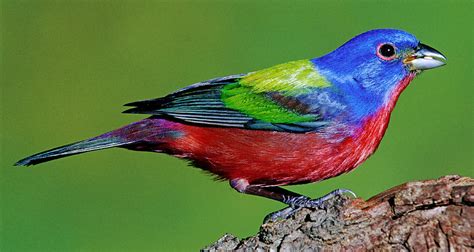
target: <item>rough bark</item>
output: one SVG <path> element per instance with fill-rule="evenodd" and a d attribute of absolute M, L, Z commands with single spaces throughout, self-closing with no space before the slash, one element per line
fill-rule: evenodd
<path fill-rule="evenodd" d="M 302 209 L 289 219 L 263 224 L 256 235 L 242 240 L 230 234 L 225 235 L 213 244 L 202 250 L 206 251 L 238 250 L 285 251 L 360 251 L 370 250 L 381 251 L 474 251 L 474 179 L 468 177 L 452 176 L 446 176 L 439 179 L 406 183 L 383 192 L 366 201 L 359 198 L 353 199 L 343 196 L 337 196 L 325 202 L 317 209 Z"/>

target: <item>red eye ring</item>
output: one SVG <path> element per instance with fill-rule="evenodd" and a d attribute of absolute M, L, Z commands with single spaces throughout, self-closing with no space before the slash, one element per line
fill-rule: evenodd
<path fill-rule="evenodd" d="M 377 56 L 383 60 L 387 61 L 392 60 L 396 57 L 396 48 L 393 44 L 389 43 L 382 43 L 377 46 L 377 48 L 376 52 Z"/>

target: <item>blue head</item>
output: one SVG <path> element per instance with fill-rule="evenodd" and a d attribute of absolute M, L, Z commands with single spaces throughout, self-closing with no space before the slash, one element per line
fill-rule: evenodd
<path fill-rule="evenodd" d="M 374 112 L 391 99 L 391 95 L 404 78 L 411 74 L 427 69 L 443 65 L 445 58 L 442 54 L 432 48 L 422 44 L 415 36 L 404 31 L 392 29 L 379 29 L 366 32 L 355 37 L 327 55 L 312 60 L 319 72 L 333 84 L 334 88 L 344 94 L 345 103 L 352 107 L 355 118 L 361 118 Z"/>

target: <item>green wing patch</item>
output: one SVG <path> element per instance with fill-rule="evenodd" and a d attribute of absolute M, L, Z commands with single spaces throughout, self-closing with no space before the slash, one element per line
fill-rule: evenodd
<path fill-rule="evenodd" d="M 300 94 L 309 90 L 309 88 L 320 88 L 329 87 L 330 83 L 322 76 L 317 72 L 312 62 L 308 60 L 299 60 L 278 65 L 258 71 L 250 73 L 242 78 L 239 83 L 245 86 L 251 87 L 253 92 L 259 93 L 264 92 L 281 92 L 286 95 Z"/>
<path fill-rule="evenodd" d="M 308 122 L 316 119 L 314 115 L 301 115 L 293 111 L 289 108 L 286 108 L 279 105 L 266 97 L 261 93 L 254 93 L 251 88 L 236 83 L 236 84 L 225 85 L 221 91 L 222 93 L 221 99 L 227 107 L 241 112 L 258 120 L 271 123 L 287 123 Z"/>
<path fill-rule="evenodd" d="M 300 111 L 287 104 L 282 104 L 273 99 L 274 95 L 268 95 L 277 93 L 283 96 L 289 97 L 310 92 L 311 89 L 329 87 L 329 82 L 317 72 L 313 64 L 308 60 L 300 60 L 278 65 L 251 73 L 241 78 L 238 83 L 223 86 L 221 99 L 227 107 L 241 112 L 261 121 L 272 123 L 292 123 L 307 122 L 316 120 L 317 116 L 310 114 L 299 113 Z"/>

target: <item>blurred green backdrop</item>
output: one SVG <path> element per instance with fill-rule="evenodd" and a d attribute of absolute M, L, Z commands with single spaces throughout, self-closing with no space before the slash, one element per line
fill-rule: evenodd
<path fill-rule="evenodd" d="M 354 172 L 317 184 L 290 187 L 295 191 L 316 197 L 340 187 L 349 188 L 365 198 L 406 181 L 435 178 L 448 174 L 474 176 L 473 143 L 473 1 L 404 1 L 394 2 L 364 1 L 241 1 L 189 2 L 167 1 L 35 1 L 1 0 L 1 66 L 0 70 L 1 96 L 1 209 L 0 251 L 147 251 L 198 250 L 227 232 L 243 237 L 255 233 L 264 215 L 284 206 L 266 199 L 238 194 L 225 183 L 215 182 L 200 170 L 188 167 L 186 162 L 166 155 L 134 152 L 117 149 L 76 156 L 33 167 L 12 167 L 15 161 L 33 153 L 92 136 L 143 118 L 139 115 L 120 114 L 126 102 L 162 96 L 188 84 L 215 77 L 255 70 L 291 60 L 314 57 L 329 52 L 353 36 L 369 29 L 387 27 L 400 28 L 415 34 L 419 39 L 445 53 L 449 60 L 447 66 L 424 73 L 416 79 L 400 98 L 387 133 L 377 153 Z"/>

